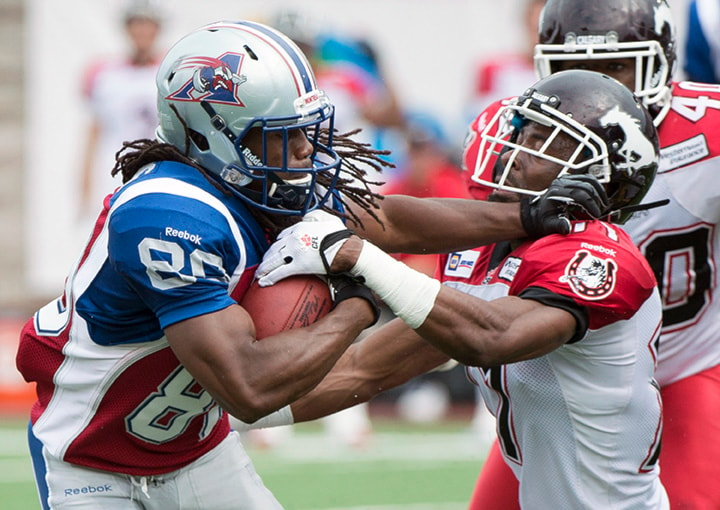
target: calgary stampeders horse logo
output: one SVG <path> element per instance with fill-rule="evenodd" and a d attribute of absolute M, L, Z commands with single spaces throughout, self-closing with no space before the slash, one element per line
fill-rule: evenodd
<path fill-rule="evenodd" d="M 614 291 L 616 279 L 617 265 L 613 259 L 602 259 L 585 250 L 579 250 L 566 267 L 564 276 L 560 277 L 560 282 L 567 282 L 573 292 L 588 300 L 597 300 L 602 299 Z"/>
<path fill-rule="evenodd" d="M 247 81 L 247 77 L 239 72 L 244 55 L 235 53 L 227 53 L 217 58 L 211 57 L 193 57 L 185 59 L 179 62 L 176 71 L 187 69 L 193 69 L 192 76 L 181 88 L 169 95 L 168 99 L 180 101 L 198 101 L 203 100 L 208 102 L 234 104 L 244 106 L 237 93 L 238 86 Z"/>

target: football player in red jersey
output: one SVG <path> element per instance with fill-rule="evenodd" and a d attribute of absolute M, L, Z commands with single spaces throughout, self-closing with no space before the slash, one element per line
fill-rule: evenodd
<path fill-rule="evenodd" d="M 662 390 L 665 423 L 660 459 L 661 475 L 673 508 L 720 509 L 720 492 L 716 487 L 720 466 L 716 459 L 720 451 L 720 379 L 720 300 L 717 269 L 720 263 L 720 237 L 718 233 L 720 186 L 717 179 L 720 163 L 720 103 L 720 85 L 671 81 L 676 63 L 675 26 L 666 0 L 548 0 L 541 17 L 534 61 L 540 78 L 565 69 L 590 69 L 613 76 L 635 92 L 653 115 L 661 146 L 658 174 L 644 201 L 648 203 L 670 200 L 665 206 L 634 214 L 623 226 L 646 257 L 655 274 L 663 300 L 663 320 L 656 377 Z M 495 445 L 491 450 L 475 489 L 470 507 L 477 510 L 518 508 L 512 486 L 518 486 Z M 495 105 L 477 117 L 474 128 L 478 129 L 499 105 Z M 487 189 L 475 181 L 471 185 L 474 194 L 482 196 Z M 475 166 L 474 161 L 466 161 L 471 173 Z M 480 172 L 474 171 L 474 180 L 481 178 Z M 470 145 L 465 154 L 474 155 Z"/>
<path fill-rule="evenodd" d="M 344 228 L 335 218 L 315 211 L 282 233 L 264 257 L 258 271 L 261 286 L 298 273 L 347 272 L 364 280 L 399 318 L 351 347 L 315 389 L 291 405 L 293 417 L 299 421 L 314 419 L 364 400 L 454 358 L 468 367 L 468 372 L 497 421 L 497 434 L 505 459 L 520 482 L 520 502 L 524 508 L 558 508 L 669 509 L 667 495 L 660 481 L 657 458 L 662 430 L 662 406 L 654 377 L 657 343 L 662 318 L 659 292 L 650 266 L 619 224 L 626 220 L 652 184 L 658 161 L 657 134 L 649 113 L 626 87 L 609 76 L 586 70 L 571 70 L 542 79 L 514 101 L 503 107 L 480 135 L 479 168 L 494 167 L 491 200 L 509 202 L 540 195 L 558 175 L 591 173 L 606 187 L 610 205 L 602 216 L 610 222 L 589 219 L 572 223 L 571 233 L 490 245 L 445 255 L 438 281 L 411 269 Z M 307 246 L 307 238 L 315 239 L 318 249 Z"/>

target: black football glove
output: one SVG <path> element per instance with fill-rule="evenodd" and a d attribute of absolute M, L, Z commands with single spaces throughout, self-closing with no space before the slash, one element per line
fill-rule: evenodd
<path fill-rule="evenodd" d="M 543 194 L 534 198 L 525 198 L 521 200 L 520 207 L 521 222 L 529 237 L 536 238 L 551 234 L 569 234 L 571 225 L 570 219 L 600 218 L 608 209 L 608 199 L 604 188 L 593 176 L 586 174 L 564 175 L 555 179 Z"/>
<path fill-rule="evenodd" d="M 380 316 L 380 309 L 379 304 L 374 294 L 368 287 L 364 285 L 362 279 L 354 277 L 346 273 L 339 273 L 325 276 L 330 291 L 333 302 L 333 308 L 341 301 L 354 297 L 359 297 L 366 300 L 370 304 L 374 314 L 374 319 L 372 323 L 367 326 L 367 328 L 377 323 Z"/>

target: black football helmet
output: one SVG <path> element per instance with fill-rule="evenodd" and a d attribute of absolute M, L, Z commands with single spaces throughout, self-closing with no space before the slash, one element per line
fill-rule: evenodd
<path fill-rule="evenodd" d="M 635 93 L 655 118 L 670 100 L 672 76 L 677 62 L 676 55 L 675 27 L 667 0 L 547 0 L 539 20 L 538 43 L 535 47 L 534 61 L 538 77 L 543 78 L 558 70 L 557 61 L 635 58 L 636 63 L 635 76 Z"/>
<path fill-rule="evenodd" d="M 509 178 L 518 154 L 524 153 L 557 164 L 559 169 L 558 175 L 569 174 L 590 174 L 596 177 L 606 189 L 610 206 L 602 215 L 616 223 L 624 223 L 649 189 L 657 170 L 659 155 L 657 132 L 648 111 L 626 86 L 604 74 L 584 70 L 561 71 L 539 81 L 510 103 L 500 108 L 482 131 L 473 180 L 483 185 L 524 195 L 537 196 L 546 190 L 530 190 L 512 185 Z M 518 143 L 518 136 L 526 125 L 532 122 L 551 128 L 551 133 L 539 149 L 528 147 Z M 568 143 L 567 157 L 561 158 L 551 154 L 553 142 L 562 135 L 562 143 Z M 500 164 L 491 172 L 485 168 L 496 161 Z M 483 178 L 494 172 L 493 183 Z M 496 157 L 503 153 L 502 160 Z"/>

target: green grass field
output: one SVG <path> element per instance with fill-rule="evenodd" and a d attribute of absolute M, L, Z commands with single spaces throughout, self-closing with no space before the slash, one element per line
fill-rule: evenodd
<path fill-rule="evenodd" d="M 469 432 L 467 421 L 450 421 L 429 425 L 406 424 L 395 420 L 373 419 L 375 429 L 370 445 L 361 451 L 334 443 L 327 438 L 318 424 L 297 425 L 291 437 L 270 450 L 248 449 L 263 480 L 288 510 L 458 510 L 466 508 L 475 478 L 482 464 L 487 446 Z M 0 426 L 0 504 L 3 510 L 30 510 L 38 507 L 25 438 L 25 423 L 18 421 L 1 421 Z"/>

